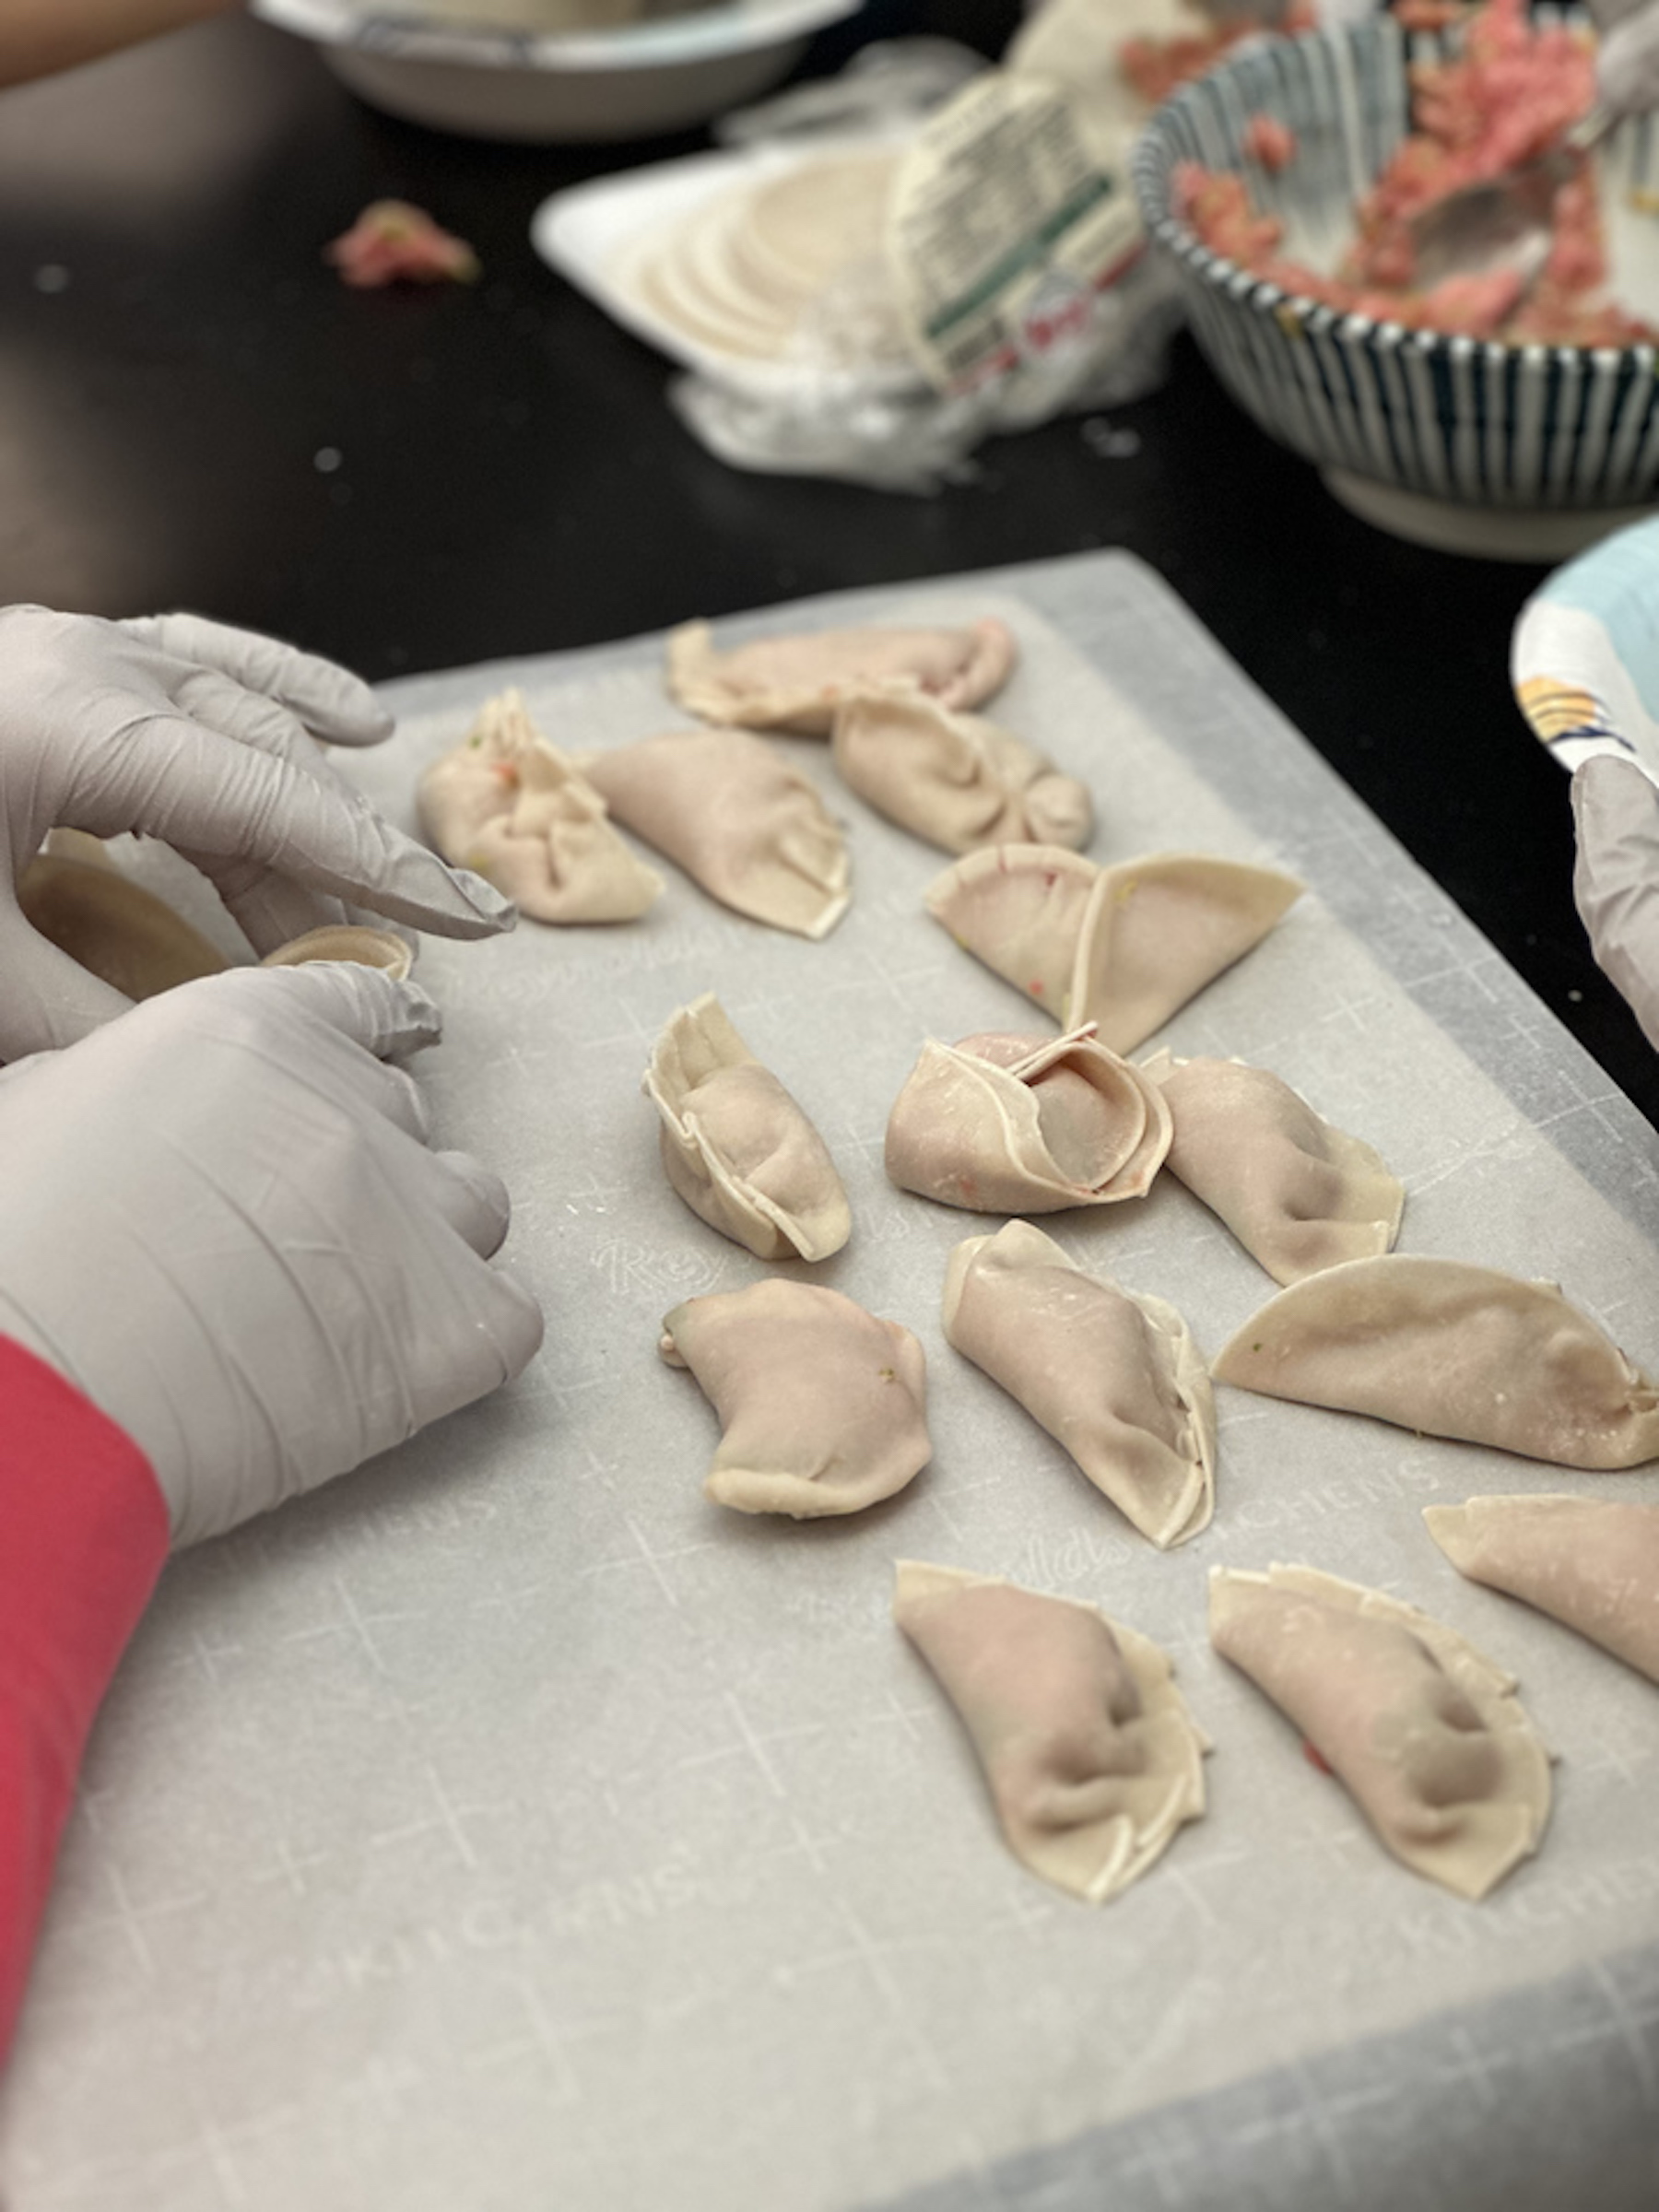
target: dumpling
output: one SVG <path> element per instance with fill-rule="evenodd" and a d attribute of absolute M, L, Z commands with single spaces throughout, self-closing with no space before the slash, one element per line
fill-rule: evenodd
<path fill-rule="evenodd" d="M 851 1232 L 851 1214 L 841 1182 L 818 1133 L 778 1078 L 752 1054 L 712 993 L 673 1015 L 657 1042 L 642 1087 L 661 1115 L 660 1151 L 670 1184 L 699 1217 L 763 1259 L 822 1260 L 844 1245 Z"/>
<path fill-rule="evenodd" d="M 424 834 L 448 862 L 479 872 L 533 918 L 555 924 L 606 923 L 637 919 L 663 891 L 663 879 L 632 853 L 608 822 L 604 800 L 570 759 L 539 735 L 518 691 L 511 689 L 485 703 L 462 743 L 429 767 L 419 780 L 416 797 Z"/>
<path fill-rule="evenodd" d="M 898 1186 L 946 1204 L 981 1212 L 1043 1213 L 1145 1195 L 1170 1145 L 1171 1123 L 1162 1094 L 1130 1064 L 1099 1044 L 1087 1028 L 1054 1040 L 994 1033 L 971 1036 L 953 1048 L 930 1040 L 893 1106 L 885 1137 L 887 1174 Z"/>
<path fill-rule="evenodd" d="M 1260 942 L 1301 892 L 1299 882 L 1276 871 L 1194 853 L 1155 854 L 1101 868 L 1058 845 L 1004 845 L 970 853 L 937 878 L 926 894 L 927 908 L 964 948 L 1042 1005 L 1063 1026 L 1095 1021 L 1102 1042 L 1121 1053 L 1138 1046 L 1194 995 Z"/>
<path fill-rule="evenodd" d="M 1177 1060 L 1163 1051 L 1143 1064 L 1142 1073 L 1160 1087 L 1173 1114 L 1173 1134 L 1166 1165 L 1223 1222 L 1240 1242 L 1282 1286 L 1349 1260 L 1379 1255 L 1392 1249 L 1399 1230 L 1406 1192 L 1371 1147 L 1327 1124 L 1277 1075 L 1230 1059 Z"/>
<path fill-rule="evenodd" d="M 618 819 L 685 870 L 711 895 L 735 911 L 779 929 L 818 939 L 833 928 L 850 904 L 850 865 L 843 837 L 812 782 L 764 740 L 734 728 L 667 734 L 602 754 L 583 756 L 581 767 Z"/>
<path fill-rule="evenodd" d="M 943 1324 L 947 1342 L 1008 1392 L 1067 1452 L 1088 1479 L 1159 1549 L 1185 1542 L 1207 1526 L 1213 1512 L 1217 1434 L 1212 1394 L 1205 1366 L 1182 1315 L 1161 1299 L 1126 1291 L 1077 1267 L 1048 1235 L 1018 1219 L 993 1236 L 966 1240 L 950 1255 L 944 1295 Z"/>
<path fill-rule="evenodd" d="M 708 623 L 695 620 L 669 632 L 668 688 L 678 703 L 715 724 L 828 736 L 839 700 L 856 689 L 895 687 L 929 696 L 947 709 L 973 709 L 1005 684 L 1018 658 L 1016 641 L 1005 622 L 988 617 L 965 629 L 855 628 L 753 642 L 723 654 L 715 650 Z"/>
<path fill-rule="evenodd" d="M 1170 1660 L 1157 1645 L 1088 1605 L 948 1568 L 901 1559 L 897 1564 L 893 1618 L 930 1666 L 968 1730 L 1009 1848 L 1032 1872 L 1088 1903 L 1101 1903 L 1128 1887 L 1160 1856 L 1182 1824 L 1205 1813 L 1203 1755 L 1210 1747 L 1172 1683 Z"/>
<path fill-rule="evenodd" d="M 1432 1538 L 1463 1575 L 1525 1601 L 1586 1637 L 1654 1680 L 1659 1682 L 1659 1505 L 1556 1494 L 1473 1497 L 1461 1506 L 1430 1506 L 1423 1514 Z"/>
<path fill-rule="evenodd" d="M 1235 1335 L 1211 1366 L 1214 1378 L 1266 1394 L 1364 1414 L 1432 1435 L 1491 1445 L 1523 1455 L 1589 1469 L 1625 1469 L 1659 1455 L 1659 1391 L 1591 1321 L 1568 1302 L 1558 1287 L 1448 1259 L 1391 1254 L 1329 1268 L 1277 1295 Z"/>
<path fill-rule="evenodd" d="M 924 694 L 891 690 L 859 692 L 836 712 L 831 738 L 831 759 L 845 782 L 861 798 L 906 830 L 954 853 L 997 843 L 1027 841 L 1077 849 L 1089 841 L 1094 812 L 1088 789 L 1020 738 L 977 715 L 948 710 Z"/>
<path fill-rule="evenodd" d="M 1209 1632 L 1216 1650 L 1252 1678 L 1296 1725 L 1317 1756 L 1346 1785 L 1388 1849 L 1413 1869 L 1467 1900 L 1480 1899 L 1537 1846 L 1551 1808 L 1550 1757 L 1514 1694 L 1515 1683 L 1453 1631 L 1404 1602 L 1305 1567 L 1273 1565 L 1265 1574 L 1213 1569 L 1210 1576 Z"/>
<path fill-rule="evenodd" d="M 748 1513 L 774 1512 L 799 1519 L 852 1513 L 902 1490 L 932 1456 L 925 1416 L 925 1361 L 920 1341 L 900 1324 L 874 1317 L 853 1300 L 832 1289 L 774 1277 L 737 1292 L 708 1294 L 684 1301 L 665 1317 L 659 1352 L 668 1364 L 689 1369 L 721 1419 L 723 1437 L 703 1488 L 712 1501 Z"/>

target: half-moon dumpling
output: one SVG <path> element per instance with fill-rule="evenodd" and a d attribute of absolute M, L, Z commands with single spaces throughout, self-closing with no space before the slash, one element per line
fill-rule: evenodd
<path fill-rule="evenodd" d="M 1171 1115 L 1159 1090 L 1129 1063 L 1097 1043 L 1087 1027 L 1054 1040 L 991 1033 L 968 1038 L 953 1048 L 930 1040 L 893 1106 L 886 1134 L 885 1164 L 891 1182 L 931 1199 L 979 1212 L 1043 1213 L 1145 1195 L 1171 1143 Z"/>
<path fill-rule="evenodd" d="M 947 1341 L 999 1383 L 1065 1449 L 1088 1478 L 1155 1545 L 1165 1549 L 1200 1534 L 1213 1514 L 1216 1430 L 1212 1394 L 1204 1364 L 1180 1312 L 1162 1300 L 1129 1291 L 1081 1270 L 1045 1232 L 1017 1219 L 993 1237 L 971 1238 L 956 1247 L 948 1265 L 942 1307 Z"/>
<path fill-rule="evenodd" d="M 1548 1753 L 1514 1694 L 1515 1682 L 1453 1631 L 1403 1601 L 1305 1567 L 1273 1565 L 1265 1574 L 1212 1569 L 1208 1622 L 1215 1649 L 1251 1677 L 1296 1725 L 1322 1761 L 1343 1782 L 1389 1850 L 1416 1871 L 1467 1900 L 1480 1899 L 1537 1845 L 1552 1804 Z"/>
<path fill-rule="evenodd" d="M 816 939 L 826 935 L 850 904 L 850 865 L 844 840 L 814 784 L 764 740 L 735 728 L 670 733 L 581 760 L 582 769 L 618 819 L 685 870 L 711 895 L 735 911 L 772 926 Z"/>
<path fill-rule="evenodd" d="M 1327 1124 L 1279 1076 L 1236 1061 L 1206 1058 L 1178 1060 L 1163 1051 L 1143 1064 L 1142 1073 L 1160 1086 L 1174 1118 L 1167 1167 L 1212 1210 L 1268 1273 L 1283 1286 L 1344 1262 L 1387 1253 L 1397 1236 L 1406 1193 L 1371 1147 Z"/>
<path fill-rule="evenodd" d="M 1423 1510 L 1430 1535 L 1462 1575 L 1525 1601 L 1591 1640 L 1655 1681 L 1659 1681 L 1659 1505 L 1556 1494 L 1474 1497 L 1461 1506 L 1436 1506 Z"/>
<path fill-rule="evenodd" d="M 539 735 L 518 691 L 511 689 L 485 703 L 462 743 L 431 765 L 418 780 L 417 800 L 424 834 L 447 861 L 479 872 L 534 919 L 559 924 L 621 922 L 639 917 L 662 892 L 662 879 L 634 854 L 608 823 L 605 801 L 571 759 Z"/>
<path fill-rule="evenodd" d="M 851 1232 L 851 1214 L 840 1177 L 818 1133 L 778 1078 L 752 1054 L 712 993 L 673 1015 L 658 1041 L 641 1086 L 661 1116 L 660 1145 L 665 1170 L 674 1189 L 699 1217 L 763 1259 L 822 1260 L 844 1245 Z"/>
<path fill-rule="evenodd" d="M 1119 1053 L 1131 1052 L 1203 988 L 1260 942 L 1301 891 L 1297 880 L 1271 870 L 1200 854 L 1159 853 L 1100 868 L 1059 845 L 1004 845 L 970 853 L 937 878 L 927 892 L 927 908 L 964 948 L 1042 1005 L 1064 1027 L 1094 1020 L 1102 1042 Z"/>
<path fill-rule="evenodd" d="M 930 1666 L 964 1724 L 984 1773 L 1006 1840 L 1017 1857 L 1036 1874 L 1086 1902 L 1101 1903 L 1129 1886 L 1160 1856 L 1182 1824 L 1205 1813 L 1203 1755 L 1210 1747 L 1172 1683 L 1171 1663 L 1156 1643 L 1078 1601 L 1032 1592 L 1006 1581 L 909 1560 L 897 1561 L 893 1618 Z"/>
<path fill-rule="evenodd" d="M 948 710 L 924 694 L 888 690 L 857 693 L 836 712 L 831 739 L 831 759 L 843 779 L 859 796 L 901 827 L 951 853 L 1020 841 L 1076 849 L 1087 843 L 1093 829 L 1093 808 L 1088 789 L 1020 738 L 977 715 Z"/>
<path fill-rule="evenodd" d="M 666 1315 L 658 1351 L 668 1364 L 688 1369 L 720 1417 L 724 1434 L 703 1488 L 712 1501 L 748 1513 L 774 1512 L 799 1519 L 848 1514 L 892 1495 L 909 1484 L 932 1455 L 925 1420 L 925 1358 L 916 1336 L 897 1324 L 879 1319 L 834 1289 L 771 1277 L 740 1291 L 693 1297 Z"/>
<path fill-rule="evenodd" d="M 839 701 L 854 690 L 892 687 L 920 692 L 949 709 L 971 709 L 990 698 L 1006 681 L 1017 658 L 1017 644 L 1006 623 L 988 617 L 965 629 L 855 628 L 757 641 L 723 654 L 715 650 L 707 622 L 691 621 L 668 634 L 668 687 L 680 704 L 719 724 L 829 735 Z"/>
<path fill-rule="evenodd" d="M 1269 1395 L 1372 1416 L 1408 1429 L 1589 1469 L 1625 1469 L 1659 1455 L 1659 1391 L 1590 1319 L 1568 1302 L 1558 1287 L 1448 1259 L 1394 1253 L 1325 1269 L 1272 1298 L 1230 1340 L 1211 1366 L 1214 1378 Z"/>

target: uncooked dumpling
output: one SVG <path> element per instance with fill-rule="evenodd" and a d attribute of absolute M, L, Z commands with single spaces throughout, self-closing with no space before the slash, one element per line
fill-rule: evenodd
<path fill-rule="evenodd" d="M 752 1054 L 712 993 L 673 1016 L 659 1039 L 642 1085 L 661 1116 L 660 1151 L 670 1183 L 695 1214 L 763 1259 L 822 1260 L 845 1244 L 851 1230 L 851 1216 L 842 1184 L 820 1135 L 779 1079 Z"/>
<path fill-rule="evenodd" d="M 904 828 L 949 852 L 961 853 L 982 846 L 1024 841 L 1076 848 L 1088 843 L 1093 826 L 1092 804 L 1087 788 L 1023 740 L 978 715 L 952 711 L 921 693 L 888 690 L 859 692 L 841 705 L 834 718 L 831 758 L 841 777 L 862 799 Z"/>
<path fill-rule="evenodd" d="M 707 623 L 690 622 L 669 633 L 668 684 L 675 698 L 689 710 L 716 724 L 828 736 L 840 702 L 853 692 L 891 688 L 918 693 L 950 710 L 970 709 L 989 699 L 1007 680 L 1018 653 L 1012 632 L 998 619 L 987 617 L 966 629 L 923 629 L 860 628 L 760 641 L 723 654 L 715 651 Z"/>
<path fill-rule="evenodd" d="M 774 927 L 816 939 L 828 934 L 850 905 L 850 865 L 843 837 L 812 782 L 762 738 L 730 728 L 672 733 L 582 759 L 581 767 L 618 819 L 685 870 L 711 895 L 735 911 Z"/>
<path fill-rule="evenodd" d="M 1209 1747 L 1172 1683 L 1171 1663 L 1156 1643 L 1086 1605 L 948 1568 L 901 1559 L 897 1565 L 893 1618 L 924 1658 L 963 1722 L 980 1761 L 1008 1846 L 1032 1872 L 1087 1902 L 1101 1903 L 1129 1886 L 1157 1860 L 1182 1825 L 1206 1810 L 1202 1757 Z"/>
<path fill-rule="evenodd" d="M 742 1291 L 693 1297 L 666 1315 L 659 1350 L 668 1364 L 689 1369 L 720 1418 L 724 1434 L 703 1488 L 712 1500 L 745 1512 L 815 1518 L 854 1512 L 905 1488 L 932 1455 L 925 1418 L 925 1363 L 921 1343 L 900 1324 L 879 1319 L 834 1289 L 771 1277 Z"/>
<path fill-rule="evenodd" d="M 1515 1683 L 1453 1631 L 1402 1601 L 1305 1567 L 1274 1566 L 1265 1574 L 1213 1569 L 1210 1581 L 1210 1634 L 1215 1649 L 1251 1677 L 1296 1725 L 1320 1759 L 1344 1783 L 1387 1847 L 1406 1865 L 1462 1897 L 1478 1900 L 1537 1846 L 1552 1803 L 1548 1754 L 1515 1696 Z"/>
<path fill-rule="evenodd" d="M 1060 846 L 1014 844 L 971 853 L 936 879 L 926 895 L 927 908 L 963 947 L 1044 1006 L 1065 1027 L 1093 1020 L 1102 1042 L 1120 1053 L 1134 1050 L 1203 988 L 1260 942 L 1301 891 L 1297 880 L 1271 870 L 1200 854 L 1159 853 L 1101 868 Z"/>
<path fill-rule="evenodd" d="M 1129 1292 L 1078 1267 L 1045 1232 L 1017 1219 L 992 1237 L 971 1238 L 956 1248 L 948 1265 L 942 1310 L 947 1340 L 1000 1384 L 1065 1449 L 1090 1481 L 1154 1544 L 1163 1549 L 1186 1541 L 1208 1524 L 1213 1511 L 1216 1427 L 1209 1380 L 1187 1326 L 1176 1309 L 1154 1296 Z"/>
<path fill-rule="evenodd" d="M 1268 1273 L 1283 1286 L 1343 1262 L 1388 1253 L 1397 1236 L 1406 1193 L 1371 1147 L 1327 1124 L 1278 1076 L 1237 1061 L 1208 1058 L 1177 1060 L 1164 1051 L 1146 1061 L 1142 1073 L 1160 1086 L 1173 1115 L 1173 1134 L 1166 1165 L 1218 1217 Z"/>
<path fill-rule="evenodd" d="M 1462 1574 L 1523 1600 L 1591 1640 L 1655 1681 L 1659 1681 L 1659 1505 L 1556 1494 L 1474 1497 L 1461 1506 L 1434 1506 L 1423 1511 L 1430 1535 Z"/>
<path fill-rule="evenodd" d="M 637 919 L 662 892 L 662 878 L 633 853 L 609 823 L 604 800 L 569 758 L 540 735 L 516 689 L 486 702 L 462 743 L 424 771 L 418 787 L 418 805 L 424 833 L 446 861 L 484 876 L 531 917 L 554 924 L 606 923 Z"/>
<path fill-rule="evenodd" d="M 1237 1333 L 1211 1366 L 1216 1379 L 1270 1395 L 1372 1416 L 1420 1432 L 1490 1445 L 1530 1457 L 1590 1469 L 1627 1469 L 1659 1455 L 1659 1391 L 1589 1319 L 1568 1302 L 1558 1287 L 1448 1259 L 1391 1254 L 1329 1268 L 1277 1295 Z"/>
<path fill-rule="evenodd" d="M 1056 1040 L 995 1032 L 972 1036 L 953 1047 L 933 1041 L 925 1044 L 891 1112 L 886 1135 L 885 1166 L 893 1183 L 936 1201 L 978 1212 L 1044 1213 L 1145 1195 L 1171 1143 L 1171 1116 L 1159 1090 L 1127 1062 L 1104 1049 L 1086 1028 Z"/>

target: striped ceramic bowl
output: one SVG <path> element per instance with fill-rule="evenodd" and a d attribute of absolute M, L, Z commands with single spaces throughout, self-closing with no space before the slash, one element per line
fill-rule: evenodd
<path fill-rule="evenodd" d="M 1461 550 L 1524 559 L 1560 559 L 1643 512 L 1659 484 L 1659 384 L 1653 346 L 1587 349 L 1443 336 L 1323 307 L 1213 253 L 1171 208 L 1171 173 L 1182 160 L 1246 174 L 1253 205 L 1285 223 L 1284 254 L 1321 270 L 1334 268 L 1353 230 L 1352 208 L 1409 127 L 1408 63 L 1443 58 L 1440 39 L 1404 33 L 1390 16 L 1253 45 L 1175 95 L 1150 121 L 1132 158 L 1135 184 L 1150 233 L 1175 260 L 1196 341 L 1230 394 L 1270 434 L 1320 466 L 1333 491 L 1371 520 L 1407 536 Z M 1652 210 L 1659 161 L 1659 123 L 1626 124 L 1603 150 L 1604 202 L 1616 293 L 1627 307 L 1659 323 L 1659 220 Z M 1241 151 L 1248 119 L 1265 112 L 1297 134 L 1297 159 L 1275 177 Z"/>

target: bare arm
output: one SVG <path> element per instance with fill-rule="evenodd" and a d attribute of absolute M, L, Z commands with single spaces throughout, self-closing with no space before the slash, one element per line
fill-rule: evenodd
<path fill-rule="evenodd" d="M 68 69 L 147 38 L 228 11 L 241 0 L 0 0 L 0 88 Z"/>

